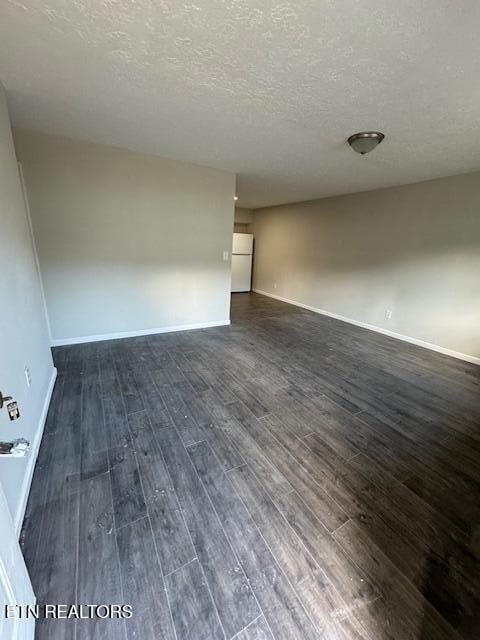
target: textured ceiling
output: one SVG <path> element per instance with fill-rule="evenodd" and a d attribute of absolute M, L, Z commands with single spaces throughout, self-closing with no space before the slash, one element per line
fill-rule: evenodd
<path fill-rule="evenodd" d="M 58 0 L 0 0 L 0 76 L 8 92 L 13 121 L 18 126 L 121 146 L 237 172 L 239 206 L 254 207 L 394 185 L 480 169 L 480 3 L 475 0 L 311 0 L 292 2 L 278 0 Z M 369 156 L 359 157 L 344 142 L 350 133 L 371 128 L 386 132 L 385 142 Z"/>

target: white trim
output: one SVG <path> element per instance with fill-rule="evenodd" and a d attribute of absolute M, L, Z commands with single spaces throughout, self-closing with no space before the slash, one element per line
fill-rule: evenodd
<path fill-rule="evenodd" d="M 15 516 L 14 523 L 15 530 L 18 538 L 20 535 L 27 503 L 34 470 L 42 438 L 47 415 L 52 394 L 57 374 L 57 369 L 53 367 L 52 372 L 39 421 L 36 431 L 35 439 L 28 454 L 28 464 L 20 492 L 20 503 Z"/>
<path fill-rule="evenodd" d="M 83 336 L 71 338 L 52 339 L 51 346 L 60 346 L 99 341 L 149 335 L 174 332 L 208 328 L 212 327 L 225 326 L 230 324 L 230 319 L 222 320 L 212 321 L 182 325 L 176 325 L 150 329 L 103 334 Z"/>
<path fill-rule="evenodd" d="M 28 197 L 22 164 L 18 161 L 17 164 L 22 192 L 24 200 L 26 215 L 28 223 L 32 245 L 35 262 L 38 275 L 45 316 L 48 335 L 50 342 L 52 339 L 51 328 L 46 299 L 43 282 L 43 280 L 35 238 Z"/>
<path fill-rule="evenodd" d="M 331 317 L 341 321 L 386 335 L 390 337 L 414 344 L 421 347 L 441 353 L 445 355 L 466 361 L 476 365 L 480 365 L 480 357 L 461 353 L 435 344 L 388 330 L 377 326 L 353 319 L 299 302 L 255 288 L 251 290 L 265 296 L 290 304 L 309 310 L 313 312 Z"/>

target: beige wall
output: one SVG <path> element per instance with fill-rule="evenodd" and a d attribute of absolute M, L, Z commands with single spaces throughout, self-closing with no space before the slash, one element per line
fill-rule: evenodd
<path fill-rule="evenodd" d="M 28 219 L 26 212 L 12 138 L 4 89 L 0 82 L 0 299 L 1 303 L 0 324 L 0 390 L 6 395 L 12 395 L 19 405 L 20 419 L 14 422 L 10 422 L 5 406 L 0 413 L 0 441 L 22 437 L 30 440 L 33 448 L 26 458 L 6 459 L 0 460 L 0 481 L 17 531 L 21 526 L 37 450 L 41 436 L 46 406 L 54 372 L 38 271 L 36 265 Z M 30 368 L 31 380 L 30 387 L 26 384 L 25 367 Z"/>
<path fill-rule="evenodd" d="M 254 219 L 255 246 L 254 287 L 260 290 L 472 356 L 480 357 L 480 173 L 430 181 L 406 186 L 257 210 Z M 384 313 L 388 309 L 392 311 L 392 318 L 387 320 Z"/>
<path fill-rule="evenodd" d="M 239 233 L 251 233 L 251 224 L 253 221 L 253 212 L 249 209 L 241 208 L 236 206 L 234 217 L 234 232 Z"/>
<path fill-rule="evenodd" d="M 132 152 L 122 149 L 19 130 L 14 132 L 17 154 L 23 166 L 53 337 L 58 342 L 85 337 L 228 321 L 230 298 L 230 252 L 233 227 L 235 176 L 221 171 Z M 223 251 L 228 251 L 227 261 L 223 259 Z"/>
<path fill-rule="evenodd" d="M 252 210 L 239 207 L 235 207 L 234 220 L 236 224 L 249 224 L 253 222 L 253 214 Z"/>

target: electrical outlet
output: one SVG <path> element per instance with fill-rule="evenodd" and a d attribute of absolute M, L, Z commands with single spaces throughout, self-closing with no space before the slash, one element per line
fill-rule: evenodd
<path fill-rule="evenodd" d="M 228 261 L 229 257 L 229 253 L 228 251 L 224 251 L 223 254 L 223 261 Z"/>
<path fill-rule="evenodd" d="M 386 310 L 385 311 L 385 318 L 388 320 L 392 318 L 392 311 L 388 309 Z"/>
<path fill-rule="evenodd" d="M 31 376 L 30 372 L 29 367 L 25 367 L 25 368 L 24 372 L 27 386 L 30 387 L 31 383 Z"/>
<path fill-rule="evenodd" d="M 273 288 L 276 289 L 277 289 L 277 282 L 274 282 L 273 284 Z"/>

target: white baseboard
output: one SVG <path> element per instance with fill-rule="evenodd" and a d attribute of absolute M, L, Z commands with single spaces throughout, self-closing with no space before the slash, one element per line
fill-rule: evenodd
<path fill-rule="evenodd" d="M 104 334 L 92 335 L 69 338 L 52 339 L 51 346 L 60 346 L 107 340 L 158 334 L 208 328 L 212 327 L 225 326 L 230 324 L 230 319 L 226 320 L 208 321 L 208 322 L 168 326 L 143 330 L 121 332 Z"/>
<path fill-rule="evenodd" d="M 18 510 L 15 517 L 14 524 L 17 536 L 20 536 L 22 526 L 35 466 L 42 438 L 47 415 L 54 386 L 57 375 L 57 370 L 54 366 L 48 386 L 47 391 L 36 431 L 35 439 L 28 454 L 28 463 L 25 475 L 20 492 L 21 498 Z"/>
<path fill-rule="evenodd" d="M 431 350 L 462 360 L 469 362 L 476 365 L 480 365 L 480 357 L 465 354 L 412 337 L 391 331 L 387 329 L 356 320 L 334 313 L 302 303 L 258 289 L 251 289 L 256 293 L 309 310 L 316 313 L 328 316 L 341 321 L 370 330 Z"/>

